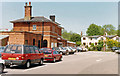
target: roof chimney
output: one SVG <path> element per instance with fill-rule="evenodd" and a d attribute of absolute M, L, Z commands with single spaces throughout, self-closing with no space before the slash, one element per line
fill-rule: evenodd
<path fill-rule="evenodd" d="M 82 36 L 82 30 L 81 32 L 81 38 Z"/>
<path fill-rule="evenodd" d="M 25 13 L 24 20 L 31 20 L 32 10 L 31 2 L 30 1 L 28 6 L 26 1 L 24 8 L 25 6 Z"/>
<path fill-rule="evenodd" d="M 27 7 L 27 2 L 25 4 Z"/>
<path fill-rule="evenodd" d="M 31 2 L 29 2 L 29 6 L 31 6 Z"/>
<path fill-rule="evenodd" d="M 55 22 L 55 15 L 50 15 L 50 19 Z"/>

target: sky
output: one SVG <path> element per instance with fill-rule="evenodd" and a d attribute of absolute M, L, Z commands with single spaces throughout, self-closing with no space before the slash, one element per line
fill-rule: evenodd
<path fill-rule="evenodd" d="M 37 0 L 33 1 L 35 2 L 32 2 L 32 16 L 46 16 L 44 17 L 49 18 L 50 15 L 55 15 L 56 17 L 56 22 L 60 23 L 61 24 L 60 26 L 64 27 L 65 30 L 81 34 L 80 33 L 82 30 L 83 34 L 86 34 L 86 31 L 90 24 L 94 23 L 95 24 L 102 26 L 106 24 L 112 24 L 117 30 L 118 26 L 118 4 L 117 0 L 109 0 L 109 3 L 108 0 L 103 0 L 107 2 L 105 2 L 97 0 L 91 0 L 91 2 L 86 0 L 83 1 L 85 2 L 81 2 L 84 0 L 79 1 L 71 2 L 72 0 L 64 2 L 56 2 L 53 0 L 52 1 L 54 2 L 48 2 L 48 0 L 44 0 L 47 2 L 41 2 L 37 2 Z M 14 0 L 13 0 L 10 2 L 7 0 L 5 1 L 0 2 L 0 21 L 0 28 L 6 28 L 11 29 L 12 27 L 12 23 L 8 22 L 14 20 L 21 18 L 24 18 L 24 8 L 25 2 L 18 2 Z"/>

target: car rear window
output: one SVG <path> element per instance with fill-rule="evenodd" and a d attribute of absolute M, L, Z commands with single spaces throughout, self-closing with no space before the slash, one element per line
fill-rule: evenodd
<path fill-rule="evenodd" d="M 44 54 L 52 54 L 52 51 L 50 50 L 46 50 L 48 51 L 43 51 Z"/>
<path fill-rule="evenodd" d="M 22 52 L 22 46 L 18 46 L 10 45 L 6 47 L 4 51 L 4 53 L 16 53 L 21 54 Z"/>

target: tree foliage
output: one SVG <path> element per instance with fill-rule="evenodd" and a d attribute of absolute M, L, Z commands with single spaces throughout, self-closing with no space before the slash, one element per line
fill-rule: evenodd
<path fill-rule="evenodd" d="M 115 47 L 119 47 L 119 43 L 120 44 L 117 40 L 109 39 L 107 39 L 106 43 L 109 49 L 110 48 Z"/>
<path fill-rule="evenodd" d="M 113 25 L 109 24 L 110 25 L 104 25 L 103 28 L 105 29 L 105 33 L 106 31 L 108 35 L 115 35 L 116 33 L 115 27 Z"/>
<path fill-rule="evenodd" d="M 91 24 L 87 30 L 86 32 L 88 36 L 99 35 L 104 35 L 104 32 L 107 32 L 108 35 L 116 35 L 120 34 L 120 32 L 119 34 L 120 30 L 116 30 L 114 26 L 110 24 L 102 26 L 102 27 L 95 24 Z M 119 25 L 119 27 L 120 27 L 120 26 Z"/>
<path fill-rule="evenodd" d="M 73 31 L 68 32 L 65 30 L 63 30 L 62 35 L 63 38 L 70 41 L 75 42 L 76 42 L 76 45 L 79 46 L 81 45 L 81 36 L 79 34 L 75 33 L 71 32 Z"/>
<path fill-rule="evenodd" d="M 87 32 L 85 32 L 89 35 L 88 36 L 98 35 L 101 35 L 100 28 L 99 26 L 95 24 L 91 24 L 87 30 Z"/>

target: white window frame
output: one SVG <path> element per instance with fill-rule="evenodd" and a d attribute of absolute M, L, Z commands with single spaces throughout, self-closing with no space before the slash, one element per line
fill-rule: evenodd
<path fill-rule="evenodd" d="M 33 25 L 33 30 L 36 30 L 36 25 Z"/>

